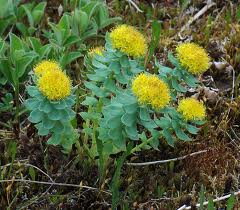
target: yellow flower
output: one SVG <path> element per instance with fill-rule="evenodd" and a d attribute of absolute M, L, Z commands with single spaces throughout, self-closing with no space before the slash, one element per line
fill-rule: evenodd
<path fill-rule="evenodd" d="M 168 87 L 165 83 L 165 82 L 160 79 L 155 75 L 151 75 L 144 73 L 142 73 L 135 77 L 135 78 L 132 83 L 132 90 L 133 92 L 136 96 L 140 104 L 148 104 L 152 106 L 152 108 L 159 109 L 163 108 L 164 107 L 169 103 L 170 99 L 170 92 Z"/>
<path fill-rule="evenodd" d="M 210 58 L 205 49 L 194 43 L 182 43 L 184 44 L 180 44 L 176 49 L 177 53 L 177 56 L 182 66 L 187 69 L 190 73 L 195 74 L 200 74 L 206 71 L 210 66 Z"/>
<path fill-rule="evenodd" d="M 61 68 L 59 64 L 57 62 L 48 60 L 43 60 L 45 61 L 42 61 L 39 63 L 34 67 L 34 71 L 37 76 L 40 76 L 44 74 L 45 72 L 55 70 L 60 70 Z"/>
<path fill-rule="evenodd" d="M 134 27 L 126 25 L 119 25 L 121 26 L 117 26 L 115 29 L 114 28 L 110 34 L 110 37 L 113 47 L 120 50 L 121 52 L 125 53 L 130 56 L 137 57 L 141 57 L 145 55 L 147 50 L 147 45 L 145 37 L 137 30 Z"/>
<path fill-rule="evenodd" d="M 38 80 L 37 85 L 41 93 L 45 96 L 50 100 L 60 100 L 65 98 L 70 95 L 71 91 L 71 82 L 69 78 L 65 73 L 60 70 L 57 70 L 53 71 L 48 71 L 43 74 Z"/>
<path fill-rule="evenodd" d="M 187 99 L 182 99 L 179 103 L 177 110 L 179 112 L 182 114 L 184 119 L 187 120 L 203 120 L 206 116 L 206 109 L 202 102 L 199 101 L 193 98 L 185 98 Z"/>
<path fill-rule="evenodd" d="M 91 48 L 88 52 L 88 54 L 91 58 L 92 57 L 95 55 L 103 56 L 103 53 L 105 49 L 103 48 L 105 47 L 100 46 L 99 47 Z"/>

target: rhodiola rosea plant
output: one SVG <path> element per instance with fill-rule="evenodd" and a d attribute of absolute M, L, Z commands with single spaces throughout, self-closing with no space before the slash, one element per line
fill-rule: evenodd
<path fill-rule="evenodd" d="M 75 103 L 75 97 L 73 93 L 72 85 L 70 79 L 61 69 L 59 64 L 53 61 L 46 60 L 39 63 L 34 69 L 33 81 L 35 82 L 35 85 L 27 87 L 27 91 L 30 97 L 25 103 L 27 109 L 31 111 L 28 120 L 34 124 L 38 131 L 38 135 L 43 136 L 51 135 L 47 142 L 49 144 L 62 146 L 65 152 L 69 152 L 70 151 L 78 136 L 71 123 L 71 120 L 75 117 L 75 113 L 72 109 L 72 107 Z"/>
<path fill-rule="evenodd" d="M 185 98 L 184 95 L 188 87 L 196 87 L 199 83 L 196 76 L 202 73 L 208 69 L 210 64 L 210 59 L 205 50 L 196 44 L 192 43 L 183 43 L 176 47 L 176 56 L 170 53 L 168 57 L 174 68 L 167 67 L 155 62 L 156 66 L 159 70 L 159 74 L 152 74 L 146 69 L 144 69 L 144 57 L 147 51 L 147 42 L 145 36 L 132 26 L 124 25 L 120 25 L 115 28 L 109 33 L 106 34 L 106 43 L 104 48 L 93 49 L 90 54 L 86 59 L 86 65 L 89 71 L 88 77 L 89 81 L 85 82 L 85 86 L 89 89 L 89 94 L 82 103 L 84 105 L 88 107 L 88 111 L 80 113 L 83 119 L 87 122 L 84 126 L 83 132 L 93 141 L 82 144 L 91 143 L 89 150 L 93 156 L 99 156 L 100 171 L 103 177 L 109 155 L 120 153 L 123 155 L 116 161 L 116 172 L 112 181 L 111 187 L 113 194 L 113 208 L 116 208 L 119 200 L 119 195 L 118 190 L 120 171 L 126 157 L 135 152 L 145 149 L 157 149 L 161 141 L 165 140 L 172 147 L 177 140 L 187 141 L 191 141 L 191 135 L 196 135 L 199 129 L 198 126 L 203 124 L 206 116 L 206 109 L 203 103 L 193 98 Z"/>

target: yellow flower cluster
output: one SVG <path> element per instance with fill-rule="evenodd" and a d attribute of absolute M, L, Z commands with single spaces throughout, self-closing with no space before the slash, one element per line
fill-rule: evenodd
<path fill-rule="evenodd" d="M 185 98 L 187 99 L 182 99 L 179 103 L 177 110 L 177 111 L 181 113 L 184 119 L 188 121 L 189 120 L 203 120 L 206 116 L 206 109 L 202 102 L 199 101 L 193 98 Z"/>
<path fill-rule="evenodd" d="M 33 68 L 34 72 L 37 76 L 41 76 L 42 75 L 46 72 L 56 70 L 60 70 L 61 68 L 59 64 L 57 62 L 49 60 L 46 60 L 42 61 Z"/>
<path fill-rule="evenodd" d="M 91 58 L 92 57 L 95 55 L 103 56 L 103 53 L 105 49 L 103 48 L 105 47 L 100 46 L 99 47 L 91 48 L 88 52 L 88 54 Z"/>
<path fill-rule="evenodd" d="M 54 71 L 50 71 L 46 72 L 40 77 L 39 78 L 37 82 L 38 90 L 39 88 L 40 92 L 50 100 L 60 100 L 65 98 L 71 94 L 71 82 L 67 75 L 63 72 L 60 70 L 56 70 Z"/>
<path fill-rule="evenodd" d="M 186 71 L 188 71 L 193 74 L 200 74 L 206 71 L 210 66 L 210 58 L 207 53 L 203 48 L 198 45 L 194 43 L 184 43 L 182 44 L 181 44 L 176 48 L 177 56 L 182 66 L 188 70 Z"/>
<path fill-rule="evenodd" d="M 170 92 L 168 87 L 165 83 L 165 82 L 160 79 L 155 75 L 151 75 L 144 73 L 142 73 L 135 77 L 135 78 L 132 83 L 132 90 L 133 92 L 136 96 L 140 104 L 143 104 L 150 105 L 155 109 L 160 109 L 165 107 L 170 101 Z"/>
<path fill-rule="evenodd" d="M 120 25 L 111 31 L 110 36 L 110 37 L 113 47 L 130 56 L 137 57 L 141 57 L 145 55 L 147 50 L 147 45 L 145 37 L 137 30 L 134 27 L 126 25 Z"/>

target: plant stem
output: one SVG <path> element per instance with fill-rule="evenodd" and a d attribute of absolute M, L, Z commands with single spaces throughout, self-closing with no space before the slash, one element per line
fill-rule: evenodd
<path fill-rule="evenodd" d="M 121 171 L 122 167 L 124 164 L 124 162 L 129 155 L 131 154 L 133 144 L 132 142 L 127 145 L 127 151 L 124 152 L 117 160 L 115 172 L 111 183 L 112 201 L 112 209 L 115 210 L 116 210 L 119 203 L 121 199 L 119 191 L 120 179 Z"/>
<path fill-rule="evenodd" d="M 17 132 L 16 133 L 17 137 L 19 137 L 20 131 L 20 127 L 19 112 L 20 108 L 19 97 L 19 84 L 18 82 L 15 86 L 15 99 L 16 111 L 15 115 L 16 127 Z"/>
<path fill-rule="evenodd" d="M 140 144 L 135 146 L 131 151 L 130 153 L 132 154 L 133 153 L 139 150 L 146 145 L 152 141 L 153 137 L 150 138 Z"/>

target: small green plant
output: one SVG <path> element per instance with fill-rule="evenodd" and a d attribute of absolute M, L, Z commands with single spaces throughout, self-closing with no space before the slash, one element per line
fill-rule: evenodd
<path fill-rule="evenodd" d="M 15 120 L 18 127 L 19 129 L 19 117 L 21 109 L 22 108 L 19 100 L 20 88 L 21 83 L 26 79 L 27 75 L 31 68 L 30 68 L 36 56 L 34 52 L 29 49 L 25 41 L 21 39 L 14 34 L 13 33 L 9 33 L 10 41 L 10 43 L 2 42 L 2 49 L 0 53 L 0 71 L 3 76 L 2 79 L 2 84 L 5 84 L 7 82 L 12 86 L 14 93 L 14 100 L 16 108 L 15 115 Z"/>
<path fill-rule="evenodd" d="M 72 91 L 70 79 L 66 75 L 60 68 L 58 64 L 54 62 L 48 61 L 44 61 L 36 66 L 34 70 L 35 74 L 33 78 L 36 84 L 35 86 L 28 86 L 27 91 L 31 98 L 25 101 L 26 108 L 31 111 L 29 118 L 29 122 L 36 123 L 35 127 L 36 127 L 38 131 L 38 135 L 43 136 L 51 135 L 47 142 L 48 144 L 55 145 L 61 145 L 65 152 L 69 152 L 71 149 L 77 138 L 77 134 L 72 125 L 71 122 L 75 116 L 75 113 L 72 109 L 72 107 L 75 103 L 75 98 Z"/>
<path fill-rule="evenodd" d="M 35 2 L 26 4 L 21 4 L 21 0 L 0 0 L 0 11 L 1 9 L 0 16 L 0 35 L 3 35 L 7 30 L 7 29 L 11 27 L 11 30 L 16 27 L 24 36 L 33 35 L 37 30 L 37 25 L 39 24 L 43 17 L 46 5 L 46 2 L 41 2 L 36 5 L 36 3 Z M 27 15 L 28 25 L 24 24 L 22 21 Z"/>
<path fill-rule="evenodd" d="M 79 1 L 79 4 L 76 3 L 76 7 L 72 13 L 64 13 L 61 19 L 57 24 L 49 22 L 52 31 L 44 31 L 44 35 L 49 39 L 50 44 L 52 47 L 52 52 L 50 56 L 56 59 L 58 59 L 62 67 L 65 68 L 66 66 L 80 57 L 83 57 L 83 53 L 87 50 L 85 42 L 90 39 L 99 36 L 99 31 L 112 24 L 122 19 L 119 18 L 109 18 L 108 10 L 103 2 L 97 1 Z"/>
<path fill-rule="evenodd" d="M 33 35 L 37 30 L 37 25 L 41 23 L 40 22 L 44 14 L 45 9 L 47 4 L 47 2 L 41 2 L 36 5 L 34 4 L 36 3 L 30 3 L 21 5 L 21 6 L 24 10 L 28 20 L 29 26 L 27 26 L 20 22 L 19 21 L 16 25 L 18 29 L 24 36 Z"/>

